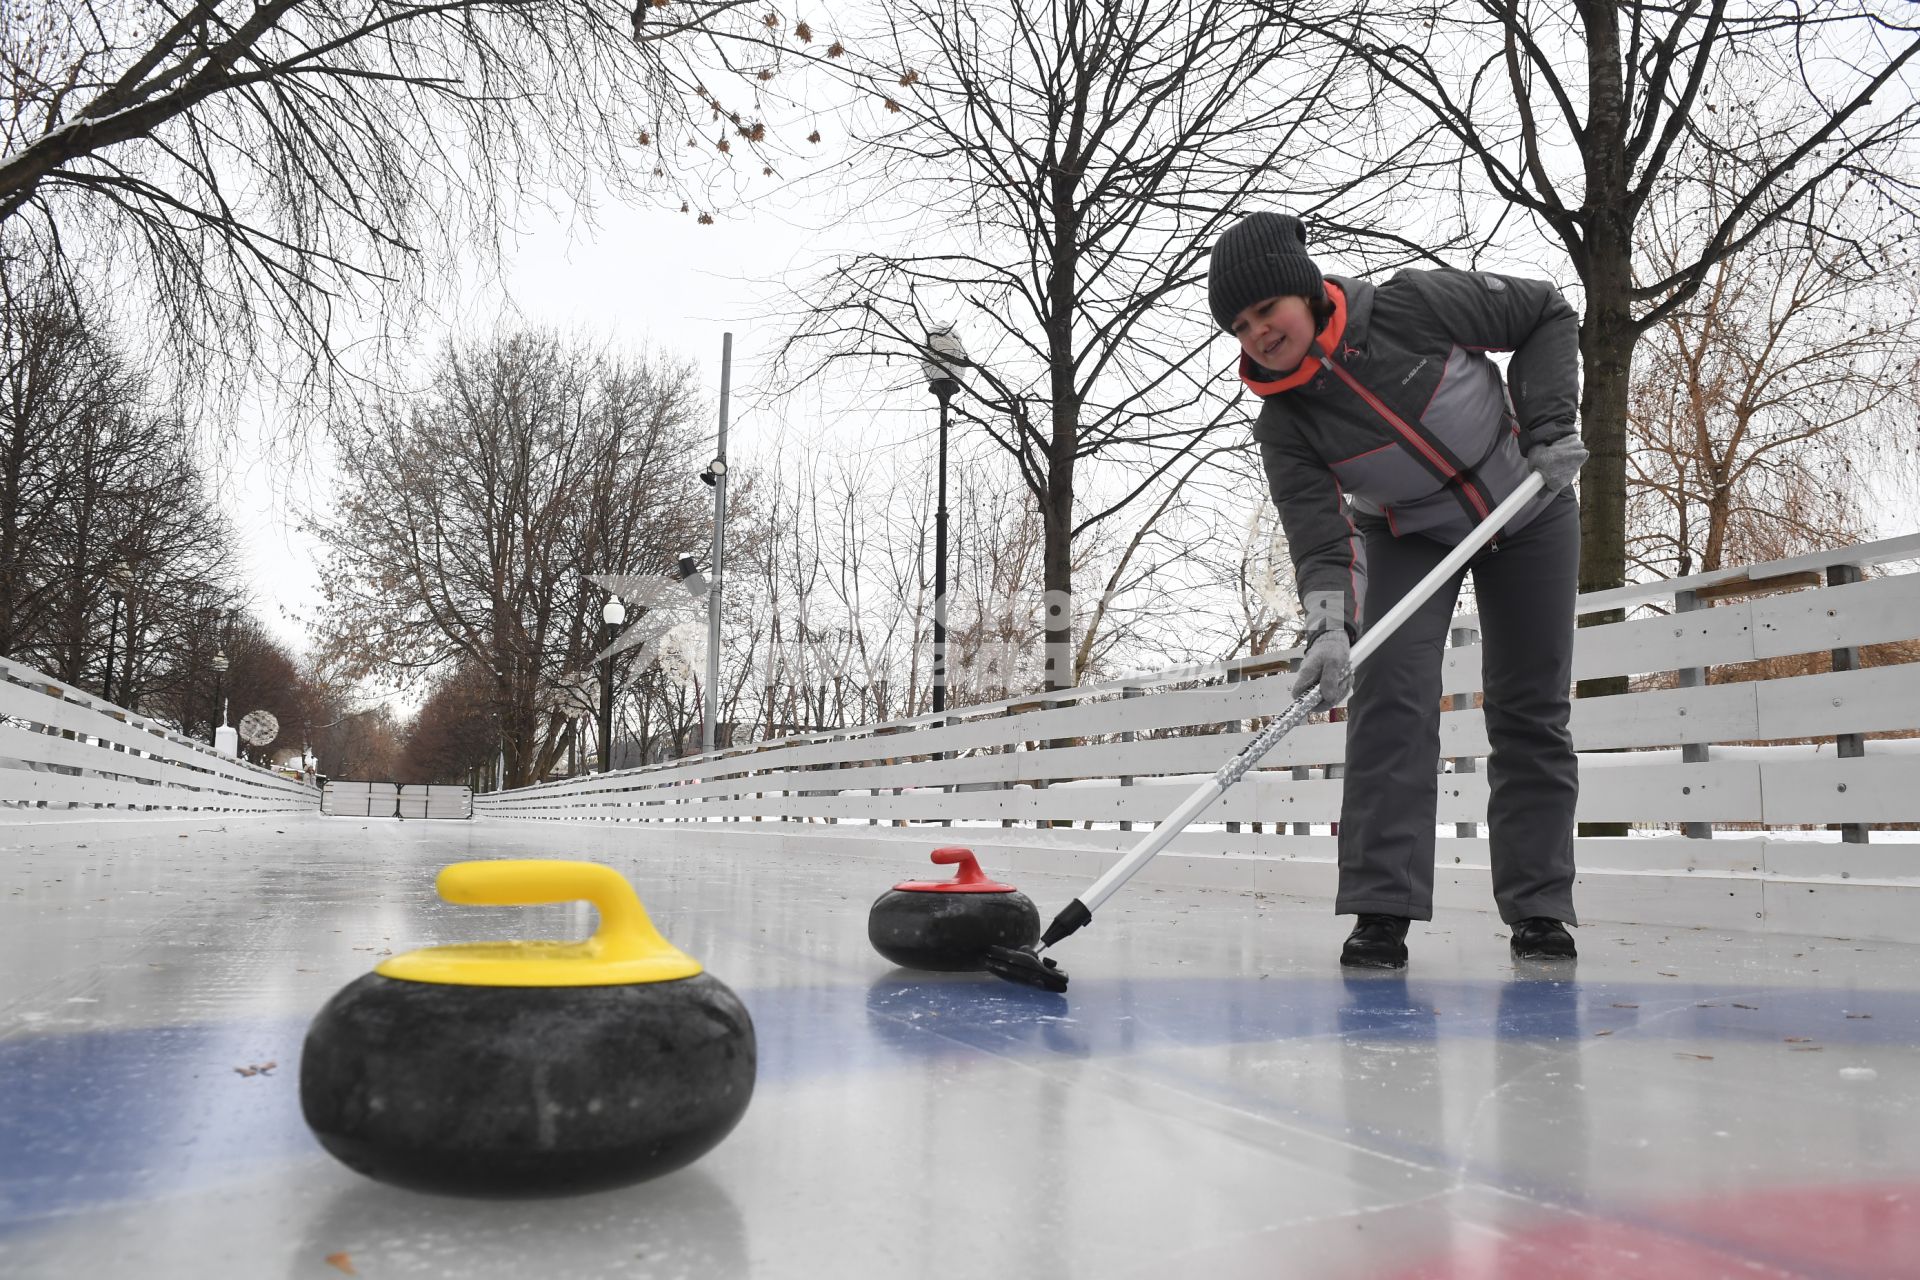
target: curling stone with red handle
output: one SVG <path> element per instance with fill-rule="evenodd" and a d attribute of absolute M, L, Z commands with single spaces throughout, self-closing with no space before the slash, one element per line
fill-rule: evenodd
<path fill-rule="evenodd" d="M 747 1108 L 756 1078 L 756 1041 L 749 1013 L 730 989 L 659 935 L 627 881 L 610 867 L 584 861 L 501 860 L 464 862 L 444 867 L 435 883 L 445 900 L 474 906 L 591 901 L 600 913 L 597 931 L 584 941 L 484 943 L 427 948 L 391 958 L 337 993 L 311 1023 L 300 1064 L 300 1098 L 306 1122 L 329 1153 L 369 1177 L 426 1190 L 487 1195 L 549 1195 L 622 1185 L 666 1173 L 704 1154 L 734 1128 Z"/>
<path fill-rule="evenodd" d="M 989 880 L 981 871 L 972 850 L 950 846 L 934 850 L 930 859 L 937 864 L 958 864 L 960 870 L 952 881 L 914 881 L 899 883 L 875 901 L 869 913 L 869 940 L 881 956 L 903 967 L 937 971 L 985 970 L 988 947 L 1032 947 L 1040 935 L 1040 919 L 1034 903 L 1011 886 Z"/>

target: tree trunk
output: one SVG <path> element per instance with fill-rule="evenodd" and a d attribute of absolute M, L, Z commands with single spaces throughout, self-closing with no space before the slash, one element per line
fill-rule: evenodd
<path fill-rule="evenodd" d="M 1613 589 L 1624 584 L 1627 417 L 1632 359 L 1638 334 L 1631 312 L 1631 271 L 1629 234 L 1624 227 L 1613 227 L 1604 218 L 1591 229 L 1587 313 L 1580 332 L 1584 381 L 1582 392 L 1582 435 L 1592 455 L 1581 474 L 1581 548 L 1578 590 L 1583 593 Z M 1582 699 L 1627 693 L 1626 675 L 1608 675 L 1578 681 L 1576 692 Z M 1627 823 L 1581 823 L 1580 835 L 1624 837 L 1629 833 Z M 1623 620 L 1623 611 L 1614 609 L 1580 617 L 1581 626 L 1603 625 Z"/>
<path fill-rule="evenodd" d="M 1582 593 L 1609 590 L 1624 583 L 1627 426 L 1631 366 L 1637 334 L 1623 304 L 1618 310 L 1604 310 L 1590 289 L 1590 307 L 1581 335 L 1584 381 L 1582 393 L 1582 436 L 1592 456 L 1581 472 L 1581 550 L 1578 586 Z"/>
<path fill-rule="evenodd" d="M 1045 688 L 1050 691 L 1074 687 L 1072 548 L 1073 462 L 1070 456 L 1064 462 L 1056 461 L 1050 469 L 1048 491 L 1042 507 L 1044 534 L 1043 574 L 1045 615 Z"/>

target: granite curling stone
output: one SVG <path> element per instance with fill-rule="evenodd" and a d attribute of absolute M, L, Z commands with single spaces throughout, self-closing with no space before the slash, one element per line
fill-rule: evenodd
<path fill-rule="evenodd" d="M 456 863 L 441 870 L 436 883 L 443 899 L 468 905 L 527 905 L 589 899 L 599 912 L 599 928 L 586 941 L 485 943 L 427 948 L 391 958 L 336 994 L 310 1024 L 301 1060 L 300 1091 L 304 1118 L 323 1146 L 348 1166 L 375 1179 L 423 1190 L 497 1196 L 557 1195 L 624 1185 L 665 1174 L 698 1158 L 730 1133 L 747 1109 L 756 1077 L 756 1040 L 749 1013 L 731 990 L 662 938 L 626 880 L 610 867 L 582 861 L 500 860 Z"/>
<path fill-rule="evenodd" d="M 981 872 L 974 854 L 967 848 L 947 847 L 934 850 L 930 859 L 937 864 L 959 864 L 953 881 L 900 883 L 874 901 L 869 914 L 869 941 L 880 955 L 901 967 L 937 971 L 984 971 L 988 947 L 1033 947 L 1040 936 L 1040 917 L 1032 901 L 1009 885 L 992 882 Z"/>

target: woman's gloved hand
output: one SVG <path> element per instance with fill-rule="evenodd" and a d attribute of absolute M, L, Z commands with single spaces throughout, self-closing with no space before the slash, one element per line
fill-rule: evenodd
<path fill-rule="evenodd" d="M 1542 476 L 1545 488 L 1550 493 L 1558 493 L 1571 484 L 1591 454 L 1577 433 L 1549 442 L 1535 445 L 1525 455 L 1530 468 Z"/>

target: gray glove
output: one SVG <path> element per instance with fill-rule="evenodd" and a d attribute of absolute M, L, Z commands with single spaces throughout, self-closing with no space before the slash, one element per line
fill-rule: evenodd
<path fill-rule="evenodd" d="M 1303 599 L 1310 640 L 1291 692 L 1296 699 L 1316 684 L 1321 692 L 1317 710 L 1327 710 L 1345 698 L 1351 687 L 1351 658 L 1344 614 L 1344 598 L 1339 592 L 1314 592 Z"/>
<path fill-rule="evenodd" d="M 1569 486 L 1591 454 L 1577 434 L 1571 434 L 1553 441 L 1534 445 L 1525 455 L 1530 468 L 1541 475 L 1547 492 L 1558 493 Z"/>
<path fill-rule="evenodd" d="M 1292 692 L 1296 699 L 1305 694 L 1309 687 L 1318 684 L 1320 696 L 1316 710 L 1329 709 L 1344 699 L 1351 687 L 1350 647 L 1344 628 L 1321 632 L 1313 638 L 1302 661 Z"/>

